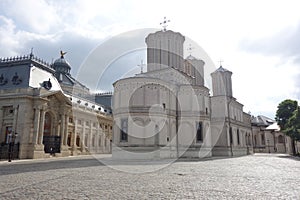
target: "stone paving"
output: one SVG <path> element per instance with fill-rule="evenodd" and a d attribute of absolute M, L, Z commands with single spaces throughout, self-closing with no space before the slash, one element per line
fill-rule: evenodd
<path fill-rule="evenodd" d="M 179 160 L 171 164 L 172 160 L 156 161 L 138 161 L 134 162 L 124 161 L 120 162 L 114 161 L 108 156 L 99 155 L 94 157 L 86 156 L 63 158 L 52 158 L 45 160 L 23 160 L 10 162 L 0 161 L 0 199 L 300 199 L 300 160 L 286 155 L 255 154 L 250 156 L 218 159 L 209 159 L 198 161 Z"/>

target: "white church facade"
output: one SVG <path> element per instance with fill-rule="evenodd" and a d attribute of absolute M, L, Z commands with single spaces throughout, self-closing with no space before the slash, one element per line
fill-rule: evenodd
<path fill-rule="evenodd" d="M 233 156 L 246 155 L 253 152 L 252 145 L 251 116 L 243 111 L 243 105 L 232 96 L 232 84 L 231 77 L 232 73 L 221 66 L 212 75 L 212 96 L 209 89 L 204 84 L 204 78 L 205 62 L 190 55 L 184 59 L 184 46 L 185 38 L 182 34 L 168 30 L 163 30 L 150 34 L 146 37 L 147 51 L 147 72 L 138 74 L 133 77 L 117 80 L 114 84 L 113 105 L 113 119 L 114 117 L 112 156 L 116 158 L 150 159 L 155 158 L 176 158 L 180 157 L 197 158 L 216 156 Z"/>

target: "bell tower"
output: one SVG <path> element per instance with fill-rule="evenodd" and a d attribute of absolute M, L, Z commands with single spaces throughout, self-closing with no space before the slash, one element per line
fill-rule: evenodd
<path fill-rule="evenodd" d="M 216 71 L 211 74 L 212 78 L 213 96 L 223 96 L 232 97 L 232 79 L 231 81 L 232 72 L 220 66 Z"/>
<path fill-rule="evenodd" d="M 158 70 L 169 67 L 174 67 L 175 69 L 184 70 L 183 48 L 183 44 L 186 38 L 179 33 L 168 30 L 166 30 L 168 20 L 165 18 L 161 25 L 163 26 L 163 30 L 150 34 L 146 37 L 145 41 L 147 45 L 147 71 L 153 71 Z"/>

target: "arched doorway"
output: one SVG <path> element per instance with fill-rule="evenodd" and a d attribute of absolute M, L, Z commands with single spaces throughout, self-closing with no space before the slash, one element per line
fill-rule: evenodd
<path fill-rule="evenodd" d="M 47 112 L 45 113 L 44 124 L 43 139 L 44 149 L 45 153 L 55 154 L 56 153 L 60 153 L 60 144 L 61 138 L 60 136 L 56 136 L 53 132 L 53 125 L 54 119 L 53 115 L 49 112 Z"/>

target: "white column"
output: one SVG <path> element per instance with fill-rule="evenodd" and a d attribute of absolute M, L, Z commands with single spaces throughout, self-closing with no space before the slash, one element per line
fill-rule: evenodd
<path fill-rule="evenodd" d="M 73 123 L 74 121 L 74 131 L 73 138 L 73 142 L 72 146 L 75 148 L 76 148 L 76 144 L 77 134 L 77 120 L 74 116 L 73 121 L 74 119 Z"/>
<path fill-rule="evenodd" d="M 17 127 L 16 128 L 17 117 L 18 107 L 16 106 L 14 106 L 14 110 L 13 123 L 13 127 L 12 128 L 13 134 L 16 133 Z"/>
<path fill-rule="evenodd" d="M 81 144 L 83 150 L 85 147 L 85 123 L 86 123 L 84 119 L 82 121 L 82 133 Z"/>
<path fill-rule="evenodd" d="M 67 145 L 68 135 L 68 126 L 69 116 L 67 115 L 63 116 L 65 117 L 65 122 L 64 137 L 64 145 Z"/>
<path fill-rule="evenodd" d="M 3 127 L 3 107 L 0 107 L 0 133 L 1 133 L 5 132 L 1 129 L 3 129 L 2 125 Z M 0 136 L 0 140 L 2 143 L 1 139 L 2 139 Z"/>
<path fill-rule="evenodd" d="M 33 139 L 32 143 L 34 144 L 38 144 L 39 127 L 40 121 L 40 108 L 36 107 L 33 109 L 35 109 L 34 118 L 34 126 Z"/>
<path fill-rule="evenodd" d="M 39 129 L 38 144 L 42 144 L 43 140 L 44 126 L 45 114 L 45 110 L 42 110 L 41 113 Z"/>
<path fill-rule="evenodd" d="M 61 116 L 60 131 L 61 141 L 61 145 L 64 145 L 64 134 L 65 130 L 64 132 L 65 126 L 65 118 L 63 113 Z"/>

